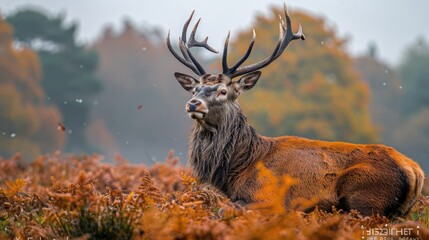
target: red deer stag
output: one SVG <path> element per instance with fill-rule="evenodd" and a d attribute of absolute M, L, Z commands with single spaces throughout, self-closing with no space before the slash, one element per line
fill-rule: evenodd
<path fill-rule="evenodd" d="M 217 52 L 207 44 L 207 38 L 201 42 L 194 39 L 199 22 L 198 20 L 187 41 L 187 29 L 193 15 L 185 22 L 179 44 L 181 56 L 172 48 L 168 32 L 167 45 L 173 56 L 199 76 L 198 80 L 191 76 L 175 72 L 175 76 L 183 88 L 194 95 L 186 104 L 186 110 L 191 118 L 196 119 L 190 137 L 188 159 L 193 172 L 201 181 L 215 186 L 233 201 L 246 204 L 255 200 L 254 196 L 260 186 L 258 181 L 256 164 L 260 161 L 276 175 L 287 175 L 299 179 L 299 183 L 290 190 L 285 199 L 285 207 L 293 199 L 318 199 L 308 211 L 317 206 L 321 209 L 331 210 L 333 206 L 346 211 L 354 209 L 364 215 L 379 214 L 392 217 L 405 214 L 410 208 L 421 191 L 424 175 L 418 164 L 390 147 L 376 144 L 366 145 L 338 142 L 328 142 L 292 136 L 273 138 L 258 135 L 248 122 L 238 103 L 237 99 L 240 94 L 254 87 L 261 75 L 259 70 L 268 65 L 280 56 L 292 40 L 305 39 L 300 25 L 298 33 L 292 33 L 290 17 L 284 7 L 286 23 L 280 18 L 280 38 L 271 55 L 259 62 L 246 66 L 241 66 L 249 56 L 255 41 L 255 32 L 246 53 L 230 68 L 227 63 L 227 55 L 229 40 L 229 33 L 226 39 L 223 52 L 222 62 L 223 72 L 219 74 L 207 74 L 203 68 L 190 51 L 191 47 L 201 47 L 213 52 Z"/>

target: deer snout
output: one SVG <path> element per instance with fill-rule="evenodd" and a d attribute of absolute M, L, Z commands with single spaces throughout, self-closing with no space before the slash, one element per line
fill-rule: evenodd
<path fill-rule="evenodd" d="M 202 102 L 199 100 L 194 98 L 189 101 L 188 100 L 187 107 L 188 112 L 190 112 L 197 111 L 198 107 L 202 105 Z"/>
<path fill-rule="evenodd" d="M 208 112 L 207 104 L 202 100 L 201 100 L 194 98 L 190 100 L 189 100 L 186 105 L 186 110 L 191 118 L 194 119 L 202 119 Z"/>

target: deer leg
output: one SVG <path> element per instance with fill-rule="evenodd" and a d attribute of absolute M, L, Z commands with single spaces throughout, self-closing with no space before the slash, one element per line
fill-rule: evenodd
<path fill-rule="evenodd" d="M 404 176 L 397 176 L 402 173 L 393 171 L 388 180 L 384 175 L 377 174 L 374 170 L 372 166 L 361 164 L 360 166 L 356 166 L 345 170 L 343 172 L 338 178 L 336 186 L 336 191 L 338 200 L 336 207 L 345 211 L 358 210 L 362 215 L 367 216 L 374 214 L 386 215 L 390 217 L 394 215 L 402 203 L 404 194 L 408 194 L 408 183 L 399 180 L 397 180 Z"/>

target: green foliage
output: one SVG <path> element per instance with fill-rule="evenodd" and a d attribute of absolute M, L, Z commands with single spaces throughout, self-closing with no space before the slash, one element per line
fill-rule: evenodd
<path fill-rule="evenodd" d="M 56 236 L 71 237 L 75 238 L 85 236 L 90 236 L 90 239 L 132 239 L 133 231 L 133 226 L 131 225 L 133 222 L 132 215 L 124 209 L 117 209 L 106 204 L 105 206 L 99 207 L 96 211 L 92 211 L 87 207 L 81 207 L 76 214 L 69 214 L 56 218 L 56 222 L 52 225 L 52 229 Z"/>
<path fill-rule="evenodd" d="M 63 146 L 64 136 L 57 133 L 55 127 L 61 118 L 57 108 L 49 104 L 45 103 L 45 95 L 43 90 L 40 85 L 41 75 L 40 65 L 38 57 L 32 50 L 27 48 L 17 49 L 12 46 L 12 27 L 1 19 L 0 24 L 0 133 L 0 155 L 9 157 L 19 151 L 26 158 L 34 157 L 38 154 L 59 149 Z"/>
<path fill-rule="evenodd" d="M 276 61 L 264 69 L 262 76 L 255 88 L 241 96 L 240 102 L 253 125 L 263 134 L 271 136 L 276 136 L 288 134 L 328 140 L 339 140 L 364 143 L 374 141 L 378 138 L 369 116 L 369 93 L 367 85 L 361 80 L 354 70 L 350 58 L 344 50 L 345 41 L 338 38 L 333 30 L 327 27 L 324 20 L 301 13 L 295 13 L 290 17 L 295 20 L 294 29 L 298 29 L 296 22 L 300 21 L 307 37 L 307 41 L 293 41 Z M 270 54 L 278 39 L 278 15 L 282 14 L 280 10 L 275 8 L 269 17 L 258 16 L 254 25 L 257 35 L 256 44 L 247 64 L 261 60 Z M 250 39 L 249 30 L 238 35 L 231 51 L 231 59 L 237 59 L 244 53 L 248 46 L 246 39 Z"/>
<path fill-rule="evenodd" d="M 74 46 L 74 35 L 77 28 L 77 24 L 73 24 L 69 27 L 64 27 L 64 16 L 60 15 L 56 17 L 49 17 L 45 14 L 39 11 L 35 10 L 22 10 L 9 17 L 8 17 L 7 21 L 17 29 L 15 33 L 15 38 L 25 42 L 29 44 L 34 44 L 33 41 L 37 40 L 52 41 L 52 43 L 70 46 Z M 31 27 L 29 27 L 29 23 L 31 23 Z"/>
<path fill-rule="evenodd" d="M 99 92 L 101 88 L 101 84 L 95 74 L 96 69 L 98 65 L 98 57 L 96 53 L 87 49 L 76 42 L 76 36 L 77 24 L 66 25 L 63 15 L 52 17 L 45 13 L 35 10 L 22 10 L 8 17 L 7 21 L 15 27 L 15 40 L 36 50 L 41 60 L 43 73 L 42 85 L 50 101 L 57 105 L 63 116 L 65 125 L 70 132 L 66 145 L 65 151 L 93 151 L 85 136 L 86 125 L 88 124 L 91 105 L 90 97 Z"/>
<path fill-rule="evenodd" d="M 422 198 L 418 200 L 419 202 L 411 211 L 410 215 L 409 213 L 410 219 L 411 220 L 417 222 L 419 222 L 423 224 L 427 227 L 429 227 L 429 199 L 426 195 L 426 197 L 422 197 Z"/>
<path fill-rule="evenodd" d="M 415 43 L 408 48 L 404 55 L 401 63 L 399 67 L 399 70 L 403 87 L 403 101 L 402 112 L 405 119 L 425 108 L 429 108 L 429 93 L 428 95 L 429 87 L 429 44 L 423 39 L 418 39 Z"/>

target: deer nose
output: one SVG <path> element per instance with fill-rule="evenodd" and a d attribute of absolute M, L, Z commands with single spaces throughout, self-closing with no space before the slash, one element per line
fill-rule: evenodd
<path fill-rule="evenodd" d="M 196 99 L 190 99 L 192 100 L 188 101 L 188 107 L 189 111 L 195 111 L 198 107 L 199 106 L 202 104 L 201 101 L 200 101 Z"/>

